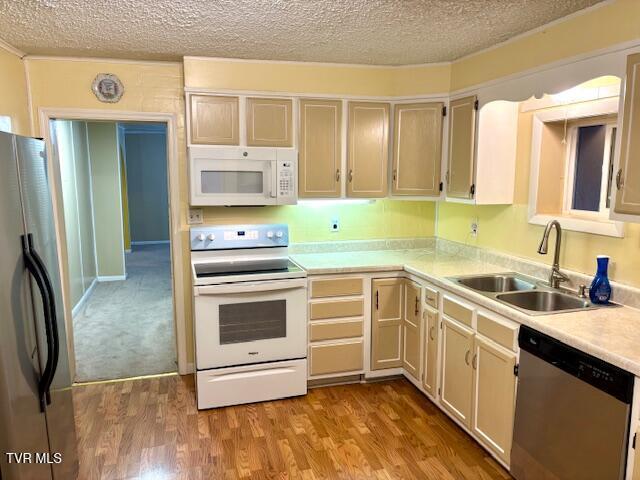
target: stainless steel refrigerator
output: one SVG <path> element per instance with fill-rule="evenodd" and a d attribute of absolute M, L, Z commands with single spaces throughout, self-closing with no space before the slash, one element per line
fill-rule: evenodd
<path fill-rule="evenodd" d="M 0 456 L 0 480 L 64 480 L 77 478 L 76 437 L 60 278 L 53 211 L 44 141 L 0 132 Z"/>

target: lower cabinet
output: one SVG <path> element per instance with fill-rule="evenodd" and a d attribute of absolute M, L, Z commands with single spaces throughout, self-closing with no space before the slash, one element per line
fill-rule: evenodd
<path fill-rule="evenodd" d="M 439 334 L 440 330 L 438 324 L 438 319 L 439 315 L 438 311 L 427 306 L 424 312 L 425 324 L 425 341 L 423 373 L 423 388 L 434 398 L 437 393 L 437 389 L 436 385 L 437 377 L 438 343 Z"/>
<path fill-rule="evenodd" d="M 342 343 L 311 345 L 309 351 L 310 375 L 322 375 L 355 371 L 363 369 L 363 339 L 355 340 Z"/>
<path fill-rule="evenodd" d="M 421 303 L 421 286 L 410 280 L 405 280 L 404 291 L 404 299 L 403 326 L 402 330 L 403 338 L 403 369 L 417 380 L 420 380 L 421 368 Z"/>
<path fill-rule="evenodd" d="M 474 370 L 473 414 L 472 431 L 505 462 L 509 464 L 512 438 L 515 404 L 515 391 L 516 379 L 514 371 L 516 363 L 516 354 L 479 335 L 474 338 L 474 354 L 472 360 L 472 366 Z"/>
<path fill-rule="evenodd" d="M 471 362 L 474 340 L 474 331 L 447 318 L 442 319 L 442 333 L 443 337 L 441 402 L 444 407 L 467 427 L 471 427 L 472 399 L 473 373 Z"/>
<path fill-rule="evenodd" d="M 632 475 L 631 480 L 640 480 L 640 448 L 636 446 L 633 471 L 632 470 Z M 635 436 L 640 436 L 640 427 L 636 432 Z"/>
<path fill-rule="evenodd" d="M 403 290 L 404 278 L 399 278 L 372 279 L 372 297 L 371 370 L 377 370 L 398 367 L 402 367 L 403 359 L 402 325 L 403 321 Z"/>

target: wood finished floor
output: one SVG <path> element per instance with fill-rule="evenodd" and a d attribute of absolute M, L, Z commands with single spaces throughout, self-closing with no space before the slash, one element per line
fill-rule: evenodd
<path fill-rule="evenodd" d="M 304 397 L 198 412 L 196 408 L 193 377 L 168 376 L 164 377 L 79 386 L 74 389 L 74 396 L 80 460 L 80 479 L 197 480 L 245 478 L 260 479 L 506 479 L 511 477 L 490 456 L 407 381 L 403 379 L 377 383 L 315 388 Z"/>

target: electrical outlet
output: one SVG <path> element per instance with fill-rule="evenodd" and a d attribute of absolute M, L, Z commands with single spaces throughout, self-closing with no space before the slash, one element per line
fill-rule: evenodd
<path fill-rule="evenodd" d="M 330 230 L 333 232 L 338 232 L 340 229 L 340 225 L 339 220 L 336 216 L 335 218 L 332 218 L 330 224 Z"/>
<path fill-rule="evenodd" d="M 198 224 L 202 224 L 203 222 L 203 210 L 200 208 L 191 208 L 189 209 L 188 220 L 188 224 L 191 225 Z"/>
<path fill-rule="evenodd" d="M 476 220 L 472 222 L 470 226 L 470 232 L 473 237 L 476 237 L 478 233 L 478 224 L 477 220 Z"/>

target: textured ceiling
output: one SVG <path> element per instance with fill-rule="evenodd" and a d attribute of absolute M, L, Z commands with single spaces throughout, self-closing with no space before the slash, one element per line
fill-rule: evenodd
<path fill-rule="evenodd" d="M 226 0 L 0 0 L 0 38 L 29 54 L 63 55 L 147 59 L 177 60 L 184 55 L 196 55 L 235 58 L 396 65 L 449 61 L 487 47 L 601 1 L 598 0 Z"/>

